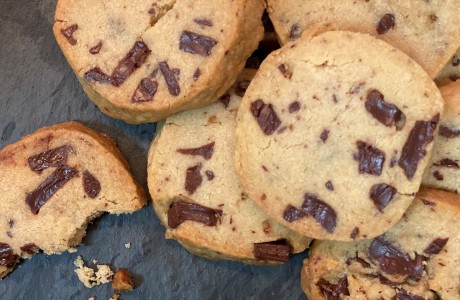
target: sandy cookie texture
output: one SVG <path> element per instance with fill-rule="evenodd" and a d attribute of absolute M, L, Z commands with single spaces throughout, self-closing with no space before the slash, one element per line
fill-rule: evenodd
<path fill-rule="evenodd" d="M 432 78 L 436 76 L 460 46 L 460 7 L 457 0 L 435 0 L 427 1 L 409 0 L 405 1 L 397 0 L 347 0 L 343 1 L 321 0 L 268 0 L 268 11 L 280 39 L 283 44 L 298 38 L 306 31 L 324 32 L 330 30 L 345 30 L 370 34 L 384 40 L 407 54 L 422 66 Z"/>
<path fill-rule="evenodd" d="M 70 0 L 59 0 L 57 5 L 53 30 L 58 43 L 86 93 L 105 114 L 131 123 L 144 123 L 160 120 L 180 111 L 205 106 L 220 96 L 231 86 L 242 69 L 246 60 L 256 48 L 263 35 L 263 28 L 261 18 L 264 7 L 263 0 L 218 0 L 214 1 L 196 0 L 178 0 L 136 1 L 116 0 L 112 1 Z"/>
<path fill-rule="evenodd" d="M 235 164 L 243 188 L 264 212 L 279 222 L 300 233 L 313 238 L 342 240 L 367 239 L 380 235 L 397 222 L 410 204 L 419 188 L 424 168 L 428 162 L 443 106 L 443 100 L 434 83 L 412 59 L 386 43 L 369 35 L 348 32 L 330 31 L 310 39 L 305 36 L 274 52 L 264 61 L 242 100 L 237 119 Z"/>
<path fill-rule="evenodd" d="M 387 299 L 435 299 L 452 300 L 460 298 L 460 237 L 458 233 L 460 208 L 460 195 L 441 191 L 422 189 L 400 222 L 383 235 L 371 240 L 347 243 L 327 241 L 315 241 L 311 250 L 309 259 L 304 261 L 301 276 L 302 286 L 309 299 L 364 299 L 368 300 Z"/>
<path fill-rule="evenodd" d="M 12 270 L 20 258 L 28 258 L 39 251 L 49 254 L 58 254 L 67 250 L 72 251 L 81 241 L 86 232 L 86 226 L 93 219 L 104 212 L 119 214 L 132 212 L 139 209 L 147 202 L 143 191 L 132 177 L 126 162 L 112 140 L 76 122 L 68 122 L 43 128 L 0 150 L 0 277 L 4 276 Z"/>
<path fill-rule="evenodd" d="M 238 79 L 234 86 L 217 102 L 205 108 L 181 113 L 167 119 L 157 134 L 149 151 L 148 168 L 148 183 L 155 210 L 167 230 L 165 237 L 178 240 L 190 252 L 212 259 L 232 259 L 255 264 L 274 264 L 287 261 L 291 253 L 302 252 L 309 244 L 311 239 L 299 235 L 269 218 L 244 194 L 237 180 L 232 159 L 234 152 L 234 134 L 236 126 L 236 114 L 241 99 L 255 71 L 246 70 Z"/>

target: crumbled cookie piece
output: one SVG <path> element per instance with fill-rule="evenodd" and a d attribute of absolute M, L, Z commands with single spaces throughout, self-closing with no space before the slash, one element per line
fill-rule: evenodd
<path fill-rule="evenodd" d="M 98 285 L 107 283 L 111 281 L 114 274 L 108 265 L 97 265 L 97 271 L 84 265 L 84 262 L 81 256 L 78 256 L 74 263 L 74 265 L 78 268 L 74 270 L 77 275 L 79 279 L 86 287 L 91 288 Z"/>
<path fill-rule="evenodd" d="M 119 294 L 115 294 L 108 300 L 117 300 L 121 297 L 120 296 Z"/>
<path fill-rule="evenodd" d="M 125 248 L 127 249 L 131 249 L 132 245 L 133 244 L 129 242 L 129 243 L 124 244 Z"/>
<path fill-rule="evenodd" d="M 132 279 L 131 276 L 126 269 L 122 268 L 120 268 L 114 275 L 113 277 L 112 286 L 113 289 L 119 291 L 132 291 L 134 288 L 134 284 Z"/>

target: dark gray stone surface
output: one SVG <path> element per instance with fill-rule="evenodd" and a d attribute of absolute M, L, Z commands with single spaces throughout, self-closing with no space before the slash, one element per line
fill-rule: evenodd
<path fill-rule="evenodd" d="M 98 300 L 110 298 L 113 294 L 110 284 L 88 289 L 81 284 L 74 273 L 73 260 L 81 254 L 87 263 L 96 258 L 101 263 L 108 263 L 115 268 L 124 267 L 133 273 L 137 287 L 133 292 L 122 295 L 122 299 L 304 299 L 299 278 L 301 263 L 306 254 L 298 255 L 288 263 L 280 267 L 255 267 L 227 261 L 209 261 L 189 254 L 177 242 L 164 240 L 164 229 L 154 214 L 150 204 L 140 211 L 128 216 L 114 216 L 104 215 L 89 226 L 87 235 L 76 253 L 48 256 L 39 253 L 31 259 L 20 263 L 16 270 L 0 282 L 0 299 L 86 299 L 96 295 Z M 0 11 L 0 149 L 41 127 L 70 120 L 77 120 L 114 138 L 128 160 L 137 179 L 146 189 L 146 169 L 147 151 L 155 130 L 155 124 L 130 125 L 103 115 L 83 92 L 54 39 L 52 29 L 55 0 L 1 0 Z M 125 249 L 124 243 L 132 242 L 132 249 Z"/>

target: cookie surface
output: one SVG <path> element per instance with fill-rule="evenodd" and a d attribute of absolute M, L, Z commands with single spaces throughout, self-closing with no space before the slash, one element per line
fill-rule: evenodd
<path fill-rule="evenodd" d="M 68 122 L 43 128 L 0 151 L 0 277 L 4 276 L 13 269 L 19 258 L 27 258 L 41 250 L 47 254 L 61 253 L 67 250 L 73 251 L 85 234 L 87 224 L 93 219 L 104 212 L 119 214 L 128 213 L 141 208 L 146 202 L 145 194 L 133 178 L 126 162 L 112 140 L 76 122 Z M 118 185 L 122 181 L 124 186 Z"/>
<path fill-rule="evenodd" d="M 432 78 L 436 76 L 453 55 L 460 45 L 460 8 L 456 0 L 445 0 L 422 1 L 410 0 L 406 1 L 394 0 L 374 0 L 370 1 L 358 0 L 335 1 L 327 0 L 268 0 L 268 10 L 273 23 L 282 43 L 297 39 L 303 32 L 313 29 L 318 32 L 322 32 L 330 30 L 346 30 L 370 34 L 379 37 L 407 54 L 422 66 Z"/>
<path fill-rule="evenodd" d="M 444 114 L 440 122 L 439 134 L 436 139 L 434 144 L 432 157 L 423 176 L 422 184 L 431 187 L 450 191 L 460 193 L 460 81 L 440 87 L 440 90 L 445 102 Z"/>
<path fill-rule="evenodd" d="M 444 85 L 460 80 L 460 48 L 447 64 L 441 71 L 435 79 L 435 82 L 440 86 Z"/>
<path fill-rule="evenodd" d="M 245 70 L 234 87 L 217 102 L 205 108 L 181 113 L 165 120 L 163 127 L 158 132 L 149 152 L 148 169 L 148 183 L 155 210 L 161 221 L 167 229 L 165 237 L 177 240 L 192 253 L 212 259 L 232 259 L 255 264 L 272 264 L 286 261 L 291 251 L 295 253 L 303 251 L 312 240 L 301 236 L 278 224 L 265 215 L 243 192 L 237 181 L 232 159 L 234 151 L 234 133 L 236 125 L 236 114 L 240 100 L 255 71 Z"/>
<path fill-rule="evenodd" d="M 458 233 L 460 208 L 460 199 L 458 194 L 434 190 L 422 189 L 400 222 L 383 235 L 372 240 L 347 243 L 327 241 L 315 241 L 311 250 L 309 259 L 305 260 L 301 273 L 302 286 L 309 299 L 419 299 L 459 299 L 460 295 L 460 237 Z"/>
<path fill-rule="evenodd" d="M 305 36 L 273 53 L 264 61 L 244 96 L 237 118 L 236 145 L 236 170 L 244 190 L 270 217 L 300 233 L 314 238 L 344 240 L 371 238 L 381 234 L 398 221 L 418 190 L 423 172 L 428 160 L 443 104 L 440 93 L 432 81 L 412 59 L 386 43 L 371 36 L 358 33 L 331 31 L 309 39 Z"/>
<path fill-rule="evenodd" d="M 202 0 L 186 0 L 128 1 L 124 0 L 106 1 L 74 0 L 58 0 L 53 31 L 59 45 L 87 94 L 106 115 L 132 123 L 145 123 L 159 120 L 180 111 L 204 106 L 216 99 L 228 89 L 243 68 L 245 61 L 256 48 L 263 34 L 261 18 L 264 7 L 263 0 L 220 0 L 211 2 Z"/>

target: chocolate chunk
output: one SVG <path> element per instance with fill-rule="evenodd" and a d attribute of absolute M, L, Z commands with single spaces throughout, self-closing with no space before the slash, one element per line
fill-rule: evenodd
<path fill-rule="evenodd" d="M 292 72 L 289 71 L 285 64 L 280 64 L 278 67 L 278 69 L 281 73 L 286 79 L 291 79 L 292 75 Z"/>
<path fill-rule="evenodd" d="M 394 28 L 395 24 L 395 16 L 392 14 L 385 14 L 380 20 L 377 25 L 376 29 L 378 34 L 384 34 L 390 30 L 392 28 Z"/>
<path fill-rule="evenodd" d="M 83 173 L 83 185 L 85 193 L 91 198 L 96 198 L 100 192 L 101 191 L 101 187 L 100 183 L 97 178 L 92 175 L 89 171 L 85 170 Z"/>
<path fill-rule="evenodd" d="M 403 147 L 401 156 L 399 160 L 398 165 L 403 169 L 406 176 L 410 181 L 413 178 L 417 170 L 418 164 L 421 159 L 426 155 L 425 147 L 433 141 L 434 133 L 437 125 L 439 121 L 439 114 L 437 114 L 429 121 L 416 121 L 415 125 L 411 130 L 409 135 Z"/>
<path fill-rule="evenodd" d="M 291 205 L 288 205 L 284 211 L 283 214 L 283 218 L 290 223 L 304 217 L 305 215 L 302 211 Z"/>
<path fill-rule="evenodd" d="M 68 166 L 64 165 L 55 170 L 50 176 L 33 191 L 27 194 L 25 201 L 29 206 L 33 214 L 37 214 L 42 206 L 61 188 L 70 180 L 77 175 L 77 170 Z"/>
<path fill-rule="evenodd" d="M 98 44 L 89 49 L 89 52 L 94 55 L 99 53 L 101 49 L 102 45 L 102 41 L 101 40 Z"/>
<path fill-rule="evenodd" d="M 432 255 L 439 254 L 440 252 L 448 242 L 449 238 L 438 238 L 434 240 L 425 248 L 424 253 Z"/>
<path fill-rule="evenodd" d="M 141 102 L 143 102 L 152 101 L 153 97 L 157 91 L 158 86 L 158 82 L 156 80 L 147 78 L 143 78 L 140 82 L 134 93 L 132 97 L 132 102 L 136 103 Z"/>
<path fill-rule="evenodd" d="M 368 262 L 358 256 L 358 252 L 356 252 L 355 257 L 351 257 L 347 259 L 346 263 L 347 265 L 351 265 L 354 262 L 358 263 L 364 268 L 370 268 L 371 266 Z"/>
<path fill-rule="evenodd" d="M 213 26 L 213 22 L 211 20 L 204 18 L 195 18 L 193 21 L 198 24 L 202 26 L 206 26 L 211 27 Z"/>
<path fill-rule="evenodd" d="M 460 129 L 454 129 L 441 125 L 440 124 L 439 134 L 444 137 L 449 138 L 453 138 L 460 137 Z"/>
<path fill-rule="evenodd" d="M 382 151 L 377 148 L 370 145 L 362 141 L 357 141 L 358 154 L 354 156 L 355 160 L 359 161 L 359 173 L 363 174 L 364 173 L 374 175 L 381 175 L 383 167 L 385 160 L 385 155 Z"/>
<path fill-rule="evenodd" d="M 39 252 L 40 250 L 40 249 L 36 244 L 32 243 L 28 243 L 20 247 L 21 250 L 31 255 L 33 255 Z"/>
<path fill-rule="evenodd" d="M 252 114 L 256 119 L 259 125 L 262 130 L 266 135 L 270 135 L 281 125 L 281 121 L 278 117 L 271 104 L 265 104 L 260 98 L 254 102 L 251 103 L 250 109 Z"/>
<path fill-rule="evenodd" d="M 12 228 L 15 222 L 13 221 L 15 220 L 10 219 L 9 218 L 8 223 L 9 228 Z"/>
<path fill-rule="evenodd" d="M 384 100 L 384 96 L 377 89 L 373 89 L 368 92 L 367 99 L 365 106 L 366 109 L 373 117 L 386 126 L 390 127 L 394 125 L 399 131 L 404 126 L 405 122 L 405 116 L 403 112 L 396 106 L 392 104 L 388 103 Z"/>
<path fill-rule="evenodd" d="M 393 287 L 395 287 L 401 284 L 400 282 L 397 282 L 389 280 L 388 278 L 379 273 L 380 274 L 375 275 L 375 278 L 378 278 L 381 284 L 384 284 Z"/>
<path fill-rule="evenodd" d="M 460 57 L 459 57 L 456 55 L 454 55 L 452 59 L 452 66 L 454 66 L 455 67 L 460 65 Z"/>
<path fill-rule="evenodd" d="M 218 210 L 206 207 L 195 203 L 191 203 L 183 201 L 179 201 L 171 204 L 168 213 L 168 226 L 171 228 L 177 228 L 181 224 L 186 221 L 191 221 L 198 222 L 204 224 L 208 226 L 216 226 L 222 215 L 222 210 Z"/>
<path fill-rule="evenodd" d="M 168 63 L 165 61 L 159 63 L 160 70 L 167 84 L 169 93 L 174 96 L 178 96 L 181 92 L 179 84 L 173 71 L 169 67 Z"/>
<path fill-rule="evenodd" d="M 37 173 L 41 173 L 45 169 L 52 167 L 57 167 L 67 164 L 68 154 L 74 153 L 74 149 L 69 145 L 64 145 L 38 154 L 28 158 L 28 163 L 30 168 Z"/>
<path fill-rule="evenodd" d="M 196 156 L 197 155 L 201 156 L 205 159 L 208 160 L 212 157 L 214 148 L 215 142 L 212 142 L 205 145 L 195 148 L 189 148 L 177 149 L 177 153 L 178 152 L 185 155 L 192 155 Z"/>
<path fill-rule="evenodd" d="M 294 40 L 300 37 L 301 35 L 301 31 L 299 25 L 296 23 L 292 25 L 289 32 L 289 38 L 290 40 Z"/>
<path fill-rule="evenodd" d="M 320 200 L 313 195 L 306 193 L 304 196 L 304 202 L 301 208 L 302 212 L 308 215 L 313 217 L 327 232 L 332 233 L 336 226 L 336 221 L 337 217 L 334 209 L 326 203 Z"/>
<path fill-rule="evenodd" d="M 254 243 L 253 253 L 255 258 L 257 259 L 269 261 L 286 262 L 288 261 L 290 254 L 290 246 L 286 240 L 279 240 L 277 241 L 261 243 Z"/>
<path fill-rule="evenodd" d="M 328 190 L 333 191 L 334 191 L 334 187 L 331 181 L 327 181 L 325 185 Z"/>
<path fill-rule="evenodd" d="M 457 162 L 454 161 L 450 159 L 446 158 L 444 159 L 443 159 L 437 163 L 433 164 L 439 167 L 454 168 L 458 169 L 460 167 Z"/>
<path fill-rule="evenodd" d="M 357 227 L 355 227 L 350 234 L 350 238 L 355 239 L 359 234 L 359 228 Z"/>
<path fill-rule="evenodd" d="M 112 82 L 112 78 L 101 70 L 99 67 L 95 67 L 95 68 L 88 70 L 84 75 L 85 80 L 91 82 L 98 82 L 103 84 L 107 84 Z"/>
<path fill-rule="evenodd" d="M 208 170 L 206 172 L 205 170 L 205 175 L 206 175 L 209 181 L 213 180 L 215 177 L 214 173 L 212 171 Z"/>
<path fill-rule="evenodd" d="M 219 99 L 219 100 L 224 106 L 226 108 L 228 107 L 230 100 L 230 96 L 229 94 L 226 94 L 222 95 Z"/>
<path fill-rule="evenodd" d="M 112 79 L 111 84 L 117 87 L 123 84 L 128 77 L 137 69 L 143 64 L 147 57 L 151 52 L 146 44 L 142 41 L 136 41 L 134 45 L 123 59 L 119 61 L 118 65 L 114 70 L 111 77 Z"/>
<path fill-rule="evenodd" d="M 324 129 L 321 134 L 320 137 L 323 142 L 327 142 L 325 141 L 329 138 L 328 137 L 330 131 L 326 129 Z"/>
<path fill-rule="evenodd" d="M 408 292 L 404 289 L 401 289 L 396 292 L 396 300 L 424 300 L 425 298 Z"/>
<path fill-rule="evenodd" d="M 392 168 L 395 166 L 396 166 L 396 165 L 398 161 L 396 157 L 394 156 L 393 156 L 390 161 L 389 167 Z"/>
<path fill-rule="evenodd" d="M 78 24 L 74 24 L 64 29 L 61 29 L 61 33 L 64 35 L 71 45 L 75 45 L 77 44 L 77 40 L 73 37 L 74 32 L 78 29 Z"/>
<path fill-rule="evenodd" d="M 248 80 L 243 80 L 238 82 L 235 88 L 235 94 L 241 97 L 243 97 L 250 83 L 250 81 Z"/>
<path fill-rule="evenodd" d="M 198 80 L 201 75 L 201 71 L 200 68 L 197 68 L 194 73 L 193 76 L 193 80 L 196 81 Z"/>
<path fill-rule="evenodd" d="M 435 171 L 434 173 L 433 171 L 433 176 L 436 180 L 441 181 L 445 178 L 443 176 L 439 171 Z"/>
<path fill-rule="evenodd" d="M 19 256 L 13 252 L 12 248 L 7 244 L 5 243 L 1 243 L 0 241 L 0 266 L 4 266 L 8 268 L 11 268 L 15 266 L 19 258 Z"/>
<path fill-rule="evenodd" d="M 370 197 L 373 201 L 374 205 L 376 206 L 379 211 L 383 213 L 384 208 L 391 202 L 397 192 L 397 190 L 393 187 L 389 185 L 384 183 L 380 183 L 380 184 L 373 185 L 370 191 Z"/>
<path fill-rule="evenodd" d="M 350 296 L 350 294 L 348 288 L 348 281 L 347 276 L 344 276 L 338 280 L 336 284 L 327 281 L 323 278 L 320 279 L 316 284 L 320 290 L 322 295 L 328 300 L 338 300 L 342 299 L 341 295 Z"/>
<path fill-rule="evenodd" d="M 179 49 L 185 52 L 196 54 L 203 56 L 210 56 L 212 48 L 218 43 L 216 40 L 210 37 L 202 35 L 189 31 L 183 31 L 180 40 Z"/>
<path fill-rule="evenodd" d="M 448 77 L 450 78 L 449 79 L 452 81 L 456 81 L 460 79 L 460 76 L 456 75 L 452 75 Z"/>
<path fill-rule="evenodd" d="M 202 183 L 202 177 L 200 173 L 201 169 L 201 164 L 199 164 L 188 168 L 186 172 L 185 186 L 185 190 L 189 193 L 189 195 L 193 194 Z"/>
<path fill-rule="evenodd" d="M 291 103 L 288 108 L 289 113 L 294 113 L 300 110 L 301 105 L 300 104 L 298 101 L 295 101 Z"/>

